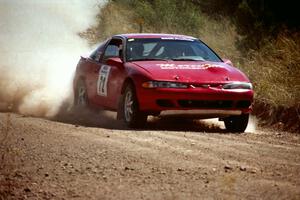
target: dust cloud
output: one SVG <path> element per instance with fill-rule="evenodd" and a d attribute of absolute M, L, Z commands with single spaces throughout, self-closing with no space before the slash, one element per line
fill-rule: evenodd
<path fill-rule="evenodd" d="M 82 54 L 90 51 L 87 41 L 83 40 L 78 34 L 93 25 L 96 15 L 99 11 L 99 7 L 105 4 L 105 0 L 39 0 L 28 0 L 24 1 L 14 0 L 0 0 L 0 111 L 11 110 L 27 115 L 50 117 L 57 113 L 62 103 L 68 99 L 72 102 L 72 80 L 77 62 Z"/>
<path fill-rule="evenodd" d="M 256 117 L 252 115 L 250 115 L 250 116 L 247 128 L 246 128 L 245 132 L 251 133 L 255 133 L 256 131 L 258 121 Z"/>
<path fill-rule="evenodd" d="M 223 121 L 219 121 L 218 118 L 211 118 L 213 119 L 209 119 L 201 120 L 201 121 L 209 126 L 217 127 L 221 129 L 225 129 L 225 126 Z M 247 133 L 255 133 L 257 125 L 257 118 L 255 116 L 251 115 L 250 114 L 248 125 L 245 131 Z"/>

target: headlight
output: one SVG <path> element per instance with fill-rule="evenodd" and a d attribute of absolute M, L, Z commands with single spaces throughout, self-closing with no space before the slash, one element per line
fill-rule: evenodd
<path fill-rule="evenodd" d="M 160 81 L 147 81 L 149 82 L 144 82 L 142 85 L 142 87 L 147 88 L 188 88 L 188 86 L 186 84 L 174 82 Z"/>
<path fill-rule="evenodd" d="M 251 83 L 243 82 L 232 82 L 234 83 L 230 83 L 223 85 L 223 89 L 251 89 L 253 88 Z"/>

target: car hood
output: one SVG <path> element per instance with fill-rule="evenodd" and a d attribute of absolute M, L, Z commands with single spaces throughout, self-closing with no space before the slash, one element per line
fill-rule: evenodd
<path fill-rule="evenodd" d="M 222 62 L 196 61 L 136 61 L 131 62 L 138 67 L 142 68 L 149 73 L 154 80 L 168 81 L 189 82 L 206 83 L 219 82 L 219 83 L 231 81 L 242 81 L 249 82 L 249 79 L 240 71 L 236 68 Z"/>

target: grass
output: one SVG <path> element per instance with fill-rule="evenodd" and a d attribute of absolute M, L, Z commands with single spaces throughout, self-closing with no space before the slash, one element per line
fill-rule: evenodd
<path fill-rule="evenodd" d="M 255 91 L 255 104 L 254 108 L 260 112 L 269 112 L 270 107 L 273 114 L 281 116 L 278 112 L 282 112 L 282 108 L 287 109 L 294 108 L 295 113 L 292 117 L 296 124 L 300 119 L 300 33 L 291 34 L 287 31 L 283 31 L 279 36 L 269 41 L 258 50 L 252 50 L 250 49 L 246 52 L 241 52 L 238 46 L 239 42 L 242 38 L 238 33 L 237 28 L 228 19 L 224 18 L 217 20 L 211 18 L 197 10 L 190 1 L 168 0 L 153 0 L 151 4 L 147 1 L 143 0 L 114 0 L 107 3 L 98 16 L 98 25 L 81 34 L 92 43 L 101 41 L 114 34 L 139 32 L 142 25 L 143 32 L 148 32 L 185 34 L 200 38 L 219 54 L 223 58 L 228 58 L 233 61 L 234 65 L 246 73 L 253 83 Z M 274 118 L 274 123 L 281 120 L 285 116 Z M 261 103 L 268 106 L 268 111 L 264 110 L 267 106 L 261 106 Z"/>
<path fill-rule="evenodd" d="M 244 60 L 244 71 L 251 77 L 256 89 L 257 98 L 274 106 L 281 105 L 288 107 L 290 107 L 300 103 L 300 34 L 290 35 L 287 33 L 282 33 L 258 51 L 249 52 L 248 56 Z"/>

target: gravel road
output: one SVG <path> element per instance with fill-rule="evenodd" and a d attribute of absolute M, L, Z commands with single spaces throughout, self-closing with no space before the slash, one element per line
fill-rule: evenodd
<path fill-rule="evenodd" d="M 36 118 L 10 113 L 0 113 L 0 148 L 1 152 L 0 177 L 0 199 L 156 199 L 284 199 L 300 199 L 300 135 L 268 129 L 258 129 L 254 133 L 234 134 L 226 133 L 217 126 L 195 122 L 172 120 L 162 120 L 152 119 L 145 130 L 129 130 L 125 128 L 106 113 L 95 116 L 91 115 L 92 120 L 81 120 L 76 117 L 49 119 Z"/>

